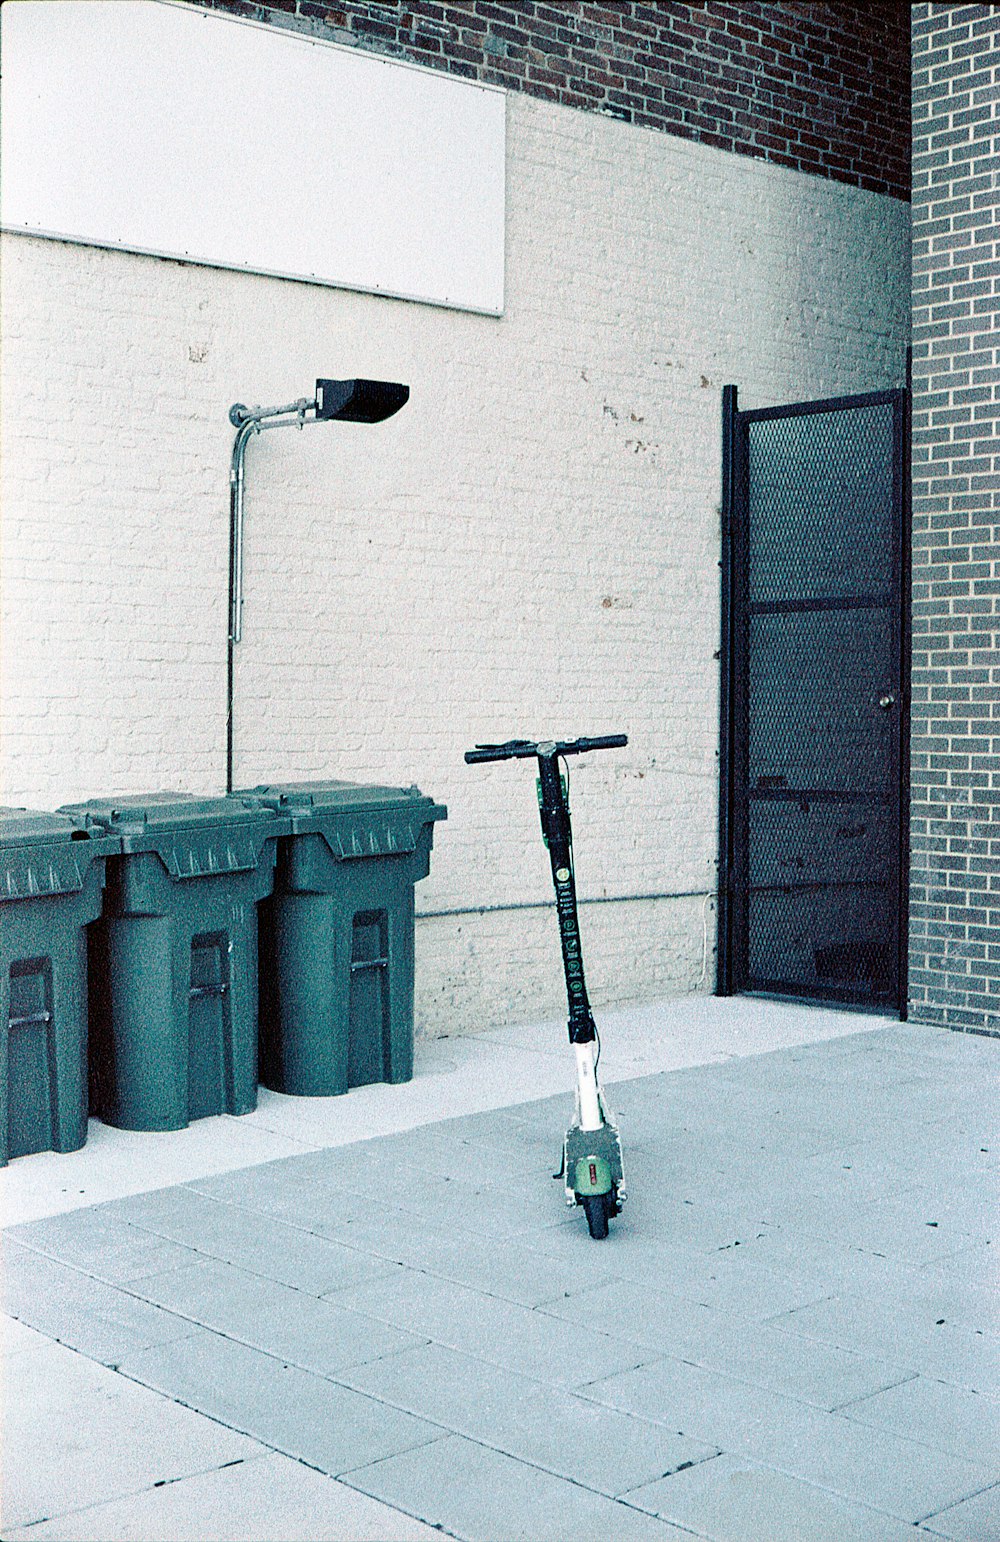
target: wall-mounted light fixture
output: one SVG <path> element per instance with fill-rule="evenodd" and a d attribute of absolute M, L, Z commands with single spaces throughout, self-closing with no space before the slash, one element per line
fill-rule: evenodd
<path fill-rule="evenodd" d="M 408 400 L 410 387 L 397 383 L 364 379 L 341 380 L 317 379 L 314 398 L 302 398 L 282 406 L 249 408 L 237 402 L 229 410 L 229 420 L 237 430 L 233 446 L 230 474 L 230 542 L 227 671 L 227 793 L 233 788 L 233 716 L 234 650 L 242 636 L 244 502 L 244 460 L 246 445 L 253 435 L 273 428 L 331 421 L 376 424 L 395 414 Z"/>

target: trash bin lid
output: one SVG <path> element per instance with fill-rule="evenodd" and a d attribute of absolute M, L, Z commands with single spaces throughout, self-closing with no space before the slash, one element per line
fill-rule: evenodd
<path fill-rule="evenodd" d="M 64 807 L 60 812 L 119 839 L 123 856 L 156 851 L 173 878 L 190 878 L 251 870 L 259 865 L 264 842 L 270 837 L 286 833 L 289 825 L 266 806 L 251 807 L 221 796 L 211 797 L 165 791 L 97 799 Z"/>
<path fill-rule="evenodd" d="M 83 889 L 91 864 L 95 858 L 120 850 L 120 842 L 102 830 L 95 831 L 95 838 L 74 819 L 66 815 L 4 806 L 0 811 L 0 901 L 36 898 L 41 896 L 77 893 Z"/>
<path fill-rule="evenodd" d="M 220 824 L 251 825 L 265 817 L 262 809 L 253 809 L 222 796 L 212 797 L 162 791 L 145 794 L 126 795 L 116 798 L 96 798 L 80 804 L 65 806 L 61 812 L 130 836 L 137 834 L 201 828 Z"/>
<path fill-rule="evenodd" d="M 21 808 L 1 807 L 0 812 L 0 848 L 18 847 L 43 843 L 52 844 L 78 839 L 87 839 L 87 833 L 68 816 Z"/>
<path fill-rule="evenodd" d="M 402 803 L 410 809 L 416 800 L 442 810 L 432 817 L 445 818 L 443 807 L 433 805 L 433 800 L 422 793 L 417 786 L 397 787 L 378 784 L 357 784 L 345 781 L 329 780 L 323 781 L 263 785 L 235 793 L 234 797 L 248 800 L 279 810 L 298 813 L 311 810 L 316 814 L 371 809 Z"/>
<path fill-rule="evenodd" d="M 435 803 L 415 785 L 405 788 L 331 780 L 326 781 L 263 785 L 232 794 L 251 805 L 264 806 L 288 817 L 292 835 L 321 833 L 334 856 L 341 859 L 413 853 L 425 825 L 447 818 L 447 807 Z"/>

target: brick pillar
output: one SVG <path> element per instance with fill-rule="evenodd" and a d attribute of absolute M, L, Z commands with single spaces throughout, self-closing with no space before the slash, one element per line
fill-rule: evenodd
<path fill-rule="evenodd" d="M 913 5 L 913 648 L 910 990 L 912 1017 L 970 1031 L 1000 1034 L 1000 663 L 997 651 L 1000 512 L 1000 362 L 996 350 L 996 318 L 1000 303 L 1000 252 L 997 245 L 1000 70 L 1000 12 L 995 6 L 924 4 Z"/>

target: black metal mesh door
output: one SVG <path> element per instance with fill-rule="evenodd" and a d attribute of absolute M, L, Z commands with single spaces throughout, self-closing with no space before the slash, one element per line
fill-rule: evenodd
<path fill-rule="evenodd" d="M 720 935 L 720 989 L 774 993 L 879 1006 L 897 1006 L 900 1000 L 903 891 L 901 782 L 904 768 L 904 635 L 902 610 L 903 442 L 905 392 L 896 392 L 745 413 L 730 411 L 725 690 L 723 905 L 724 936 Z"/>

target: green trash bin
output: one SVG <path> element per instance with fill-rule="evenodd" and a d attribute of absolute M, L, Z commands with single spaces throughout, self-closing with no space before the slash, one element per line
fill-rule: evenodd
<path fill-rule="evenodd" d="M 92 837 L 69 817 L 4 807 L 0 812 L 0 1161 L 4 1166 L 10 1158 L 45 1150 L 68 1152 L 83 1147 L 87 1133 L 87 927 L 101 912 L 106 856 L 120 847 L 117 839 Z"/>
<path fill-rule="evenodd" d="M 332 781 L 257 787 L 232 794 L 253 806 L 264 805 L 290 820 L 290 834 L 280 841 L 274 895 L 260 909 L 261 966 L 260 1081 L 271 1090 L 305 1096 L 337 1095 L 362 1084 L 410 1081 L 413 1073 L 414 943 L 414 884 L 428 874 L 434 822 L 445 819 L 448 811 L 415 788 L 397 788 Z"/>
<path fill-rule="evenodd" d="M 120 838 L 121 856 L 109 863 L 103 919 L 93 930 L 91 949 L 90 1072 L 92 1109 L 104 1122 L 123 1129 L 151 1131 L 177 1130 L 198 1118 L 221 1113 L 244 1114 L 256 1108 L 258 971 L 256 906 L 272 889 L 277 836 L 289 827 L 266 808 L 240 807 L 228 799 L 156 793 L 78 804 L 62 811 Z"/>

